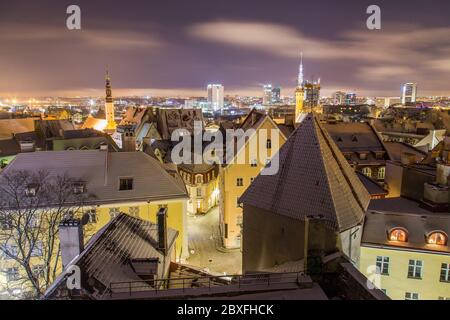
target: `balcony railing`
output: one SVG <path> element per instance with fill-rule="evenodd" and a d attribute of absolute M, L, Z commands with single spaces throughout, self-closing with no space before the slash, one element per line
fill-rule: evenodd
<path fill-rule="evenodd" d="M 109 289 L 109 298 L 116 299 L 136 298 L 169 297 L 192 296 L 216 294 L 231 292 L 250 292 L 304 287 L 308 287 L 312 284 L 311 279 L 303 274 L 303 272 L 292 272 L 290 273 L 261 273 L 245 275 L 221 276 L 206 276 L 149 280 L 118 282 L 111 283 Z"/>

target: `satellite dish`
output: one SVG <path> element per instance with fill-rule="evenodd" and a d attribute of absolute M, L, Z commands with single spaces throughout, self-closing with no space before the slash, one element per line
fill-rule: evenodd
<path fill-rule="evenodd" d="M 89 215 L 88 213 L 84 213 L 81 219 L 81 223 L 83 226 L 89 223 Z"/>

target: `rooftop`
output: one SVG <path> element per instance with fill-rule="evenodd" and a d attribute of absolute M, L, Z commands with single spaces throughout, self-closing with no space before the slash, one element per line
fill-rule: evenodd
<path fill-rule="evenodd" d="M 95 298 L 101 298 L 104 294 L 109 293 L 108 290 L 114 282 L 132 281 L 140 284 L 140 287 L 151 287 L 148 283 L 141 278 L 133 265 L 132 260 L 159 259 L 159 263 L 163 263 L 164 257 L 164 253 L 157 249 L 158 245 L 158 228 L 156 224 L 121 213 L 109 222 L 98 232 L 92 237 L 81 254 L 72 261 L 68 267 L 75 265 L 79 266 L 83 275 L 87 281 L 88 287 L 82 287 L 86 290 L 93 290 L 87 293 Z M 46 298 L 57 298 L 65 295 L 67 288 L 64 274 L 60 274 L 45 294 Z M 168 228 L 167 233 L 167 241 L 169 249 L 172 246 L 177 236 L 178 232 L 172 229 Z"/>
<path fill-rule="evenodd" d="M 84 182 L 92 203 L 109 203 L 133 200 L 138 201 L 149 201 L 187 197 L 187 192 L 184 184 L 171 176 L 157 160 L 142 152 L 109 152 L 101 150 L 73 150 L 69 151 L 57 151 L 21 153 L 6 167 L 2 173 L 10 173 L 16 171 L 29 171 L 36 172 L 42 169 L 52 175 L 62 175 L 66 174 L 72 178 Z M 133 185 L 131 190 L 119 190 L 119 180 L 124 177 L 133 179 Z"/>
<path fill-rule="evenodd" d="M 450 234 L 450 216 L 447 214 L 441 214 L 431 213 L 424 210 L 409 211 L 408 209 L 404 209 L 399 212 L 396 207 L 389 211 L 385 211 L 369 209 L 366 215 L 363 234 L 361 242 L 361 246 L 372 247 L 370 246 L 406 250 L 417 250 L 431 252 L 439 252 L 445 254 L 450 254 L 450 249 L 449 244 L 445 245 L 430 244 L 426 242 L 427 235 L 434 231 L 441 231 L 448 235 Z M 388 234 L 394 228 L 401 228 L 407 231 L 407 242 L 393 241 L 388 240 Z M 372 202 L 384 201 L 389 199 L 373 200 Z"/>
<path fill-rule="evenodd" d="M 336 230 L 343 231 L 361 223 L 370 200 L 370 196 L 327 132 L 321 126 L 314 116 L 308 115 L 299 125 L 279 151 L 279 171 L 274 175 L 259 175 L 241 197 L 240 202 L 278 214 L 302 220 L 308 217 L 322 218 L 328 221 Z"/>

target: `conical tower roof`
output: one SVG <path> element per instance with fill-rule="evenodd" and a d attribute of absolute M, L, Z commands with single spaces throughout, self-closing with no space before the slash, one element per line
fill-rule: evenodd
<path fill-rule="evenodd" d="M 242 203 L 296 219 L 303 220 L 307 217 L 325 219 L 331 227 L 339 231 L 344 231 L 362 222 L 370 200 L 370 196 L 351 167 L 341 153 L 329 135 L 321 126 L 318 120 L 310 113 L 300 124 L 279 151 L 279 169 L 276 175 L 259 175 L 245 192 L 240 199 Z"/>

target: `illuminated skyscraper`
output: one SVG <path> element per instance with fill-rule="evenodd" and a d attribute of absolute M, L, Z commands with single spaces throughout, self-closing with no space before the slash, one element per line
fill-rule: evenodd
<path fill-rule="evenodd" d="M 408 103 L 414 103 L 416 102 L 417 84 L 415 83 L 405 83 L 402 87 L 402 104 L 404 105 Z"/>
<path fill-rule="evenodd" d="M 105 108 L 105 118 L 107 122 L 106 126 L 105 131 L 115 131 L 116 127 L 115 117 L 114 112 L 114 105 L 112 96 L 111 83 L 109 72 L 107 70 L 106 75 L 106 87 Z"/>
<path fill-rule="evenodd" d="M 343 105 L 345 102 L 346 93 L 341 91 L 336 91 L 338 92 L 333 93 L 333 97 L 332 97 L 334 106 L 335 105 Z"/>
<path fill-rule="evenodd" d="M 223 109 L 224 103 L 224 89 L 223 85 L 219 84 L 209 84 L 207 88 L 207 90 L 208 102 L 213 111 L 219 111 Z"/>
<path fill-rule="evenodd" d="M 277 103 L 281 102 L 281 88 L 279 87 L 274 87 L 272 90 L 272 103 Z"/>
<path fill-rule="evenodd" d="M 304 98 L 304 86 L 303 65 L 302 63 L 303 53 L 301 53 L 301 58 L 297 82 L 297 86 L 295 92 L 295 119 L 296 123 L 299 118 L 300 114 L 304 113 L 303 112 Z"/>
<path fill-rule="evenodd" d="M 313 108 L 318 106 L 319 105 L 320 95 L 320 88 L 321 90 L 320 82 L 320 78 L 317 82 L 315 81 L 309 82 L 311 81 L 305 81 L 304 84 L 305 97 L 304 100 L 304 106 L 311 110 Z"/>
<path fill-rule="evenodd" d="M 345 104 L 348 105 L 356 105 L 357 100 L 356 99 L 356 93 L 351 92 L 347 92 L 349 93 L 346 93 L 345 98 Z"/>
<path fill-rule="evenodd" d="M 272 89 L 273 89 L 271 84 L 267 84 L 263 86 L 263 105 L 268 105 L 272 104 Z"/>

